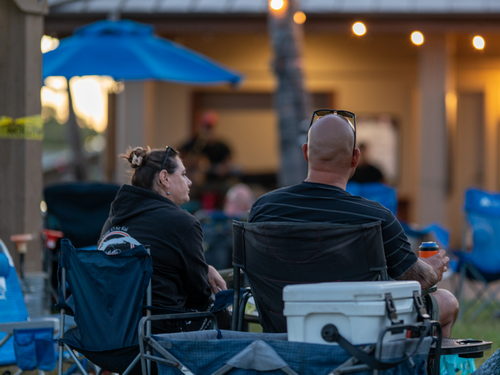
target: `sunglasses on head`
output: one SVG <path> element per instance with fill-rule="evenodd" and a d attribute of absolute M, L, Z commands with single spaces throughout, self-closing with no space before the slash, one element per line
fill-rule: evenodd
<path fill-rule="evenodd" d="M 341 117 L 345 119 L 348 123 L 352 129 L 354 134 L 354 143 L 353 150 L 356 145 L 356 117 L 354 113 L 349 111 L 344 110 L 326 109 L 320 109 L 315 111 L 314 110 L 310 123 L 309 128 L 319 119 L 325 116 L 330 115 L 336 115 Z"/>
<path fill-rule="evenodd" d="M 170 146 L 166 146 L 165 150 L 165 154 L 163 159 L 161 165 L 160 171 L 164 169 L 166 169 L 166 164 L 168 159 L 173 156 L 177 155 L 177 151 L 171 147 Z"/>

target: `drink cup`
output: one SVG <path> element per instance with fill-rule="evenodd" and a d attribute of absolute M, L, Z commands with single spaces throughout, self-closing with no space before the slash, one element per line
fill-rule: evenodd
<path fill-rule="evenodd" d="M 438 254 L 439 250 L 439 247 L 436 242 L 430 241 L 428 242 L 422 242 L 420 246 L 419 247 L 419 257 L 424 258 L 428 258 Z"/>

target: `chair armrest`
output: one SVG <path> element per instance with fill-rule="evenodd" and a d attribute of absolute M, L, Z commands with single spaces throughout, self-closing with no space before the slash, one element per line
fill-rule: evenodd
<path fill-rule="evenodd" d="M 49 328 L 54 328 L 56 331 L 58 327 L 59 319 L 55 318 L 44 318 L 42 319 L 32 320 L 28 321 L 16 322 L 10 322 L 0 323 L 0 332 L 13 333 L 13 329 L 26 329 Z"/>

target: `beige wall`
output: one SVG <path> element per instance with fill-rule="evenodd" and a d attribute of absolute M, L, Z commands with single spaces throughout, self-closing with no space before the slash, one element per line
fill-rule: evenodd
<path fill-rule="evenodd" d="M 158 82 L 154 85 L 156 94 L 154 98 L 155 116 L 152 120 L 154 130 L 148 139 L 148 143 L 153 147 L 164 147 L 167 145 L 175 146 L 187 138 L 190 134 L 191 115 L 192 111 L 191 104 L 191 92 L 192 88 L 186 85 L 164 82 Z"/>
<path fill-rule="evenodd" d="M 395 118 L 400 128 L 400 178 L 398 186 L 401 195 L 411 197 L 415 192 L 416 183 L 413 179 L 414 162 L 412 157 L 416 152 L 414 145 L 415 133 L 413 124 L 415 115 L 413 101 L 415 96 L 417 67 L 416 62 L 417 51 L 399 36 L 382 35 L 363 41 L 347 38 L 343 35 L 324 34 L 306 35 L 304 54 L 306 85 L 311 92 L 332 93 L 335 107 L 349 109 L 361 115 L 369 115 L 381 113 L 389 114 Z M 209 38 L 183 37 L 178 40 L 244 74 L 245 79 L 242 85 L 238 88 L 238 92 L 249 92 L 262 91 L 271 93 L 274 88 L 274 78 L 270 70 L 271 54 L 266 34 L 255 35 L 220 36 Z M 279 162 L 276 149 L 263 147 L 267 145 L 277 144 L 277 136 L 274 124 L 264 126 L 265 122 L 276 121 L 273 114 L 253 113 L 244 112 L 240 118 L 239 113 L 231 113 L 221 119 L 220 130 L 223 137 L 228 139 L 236 146 L 236 154 L 247 154 L 242 166 L 249 170 L 254 170 L 274 168 Z M 252 136 L 248 135 L 250 122 L 255 126 L 259 133 Z M 259 144 L 259 139 L 265 139 L 258 148 L 252 147 L 252 143 Z"/>
<path fill-rule="evenodd" d="M 397 185 L 399 195 L 415 202 L 421 183 L 416 172 L 419 166 L 419 149 L 420 119 L 418 98 L 426 92 L 420 92 L 418 59 L 421 50 L 409 44 L 405 34 L 384 34 L 370 35 L 361 41 L 347 35 L 328 33 L 306 34 L 304 56 L 306 83 L 309 90 L 313 92 L 331 93 L 334 107 L 349 109 L 361 115 L 384 113 L 395 117 L 400 128 L 400 178 Z M 456 67 L 452 78 L 456 83 L 456 95 L 460 120 L 450 130 L 452 167 L 448 195 L 448 217 L 443 224 L 451 228 L 454 242 L 460 237 L 461 209 L 464 188 L 477 184 L 492 190 L 500 190 L 500 164 L 498 158 L 500 107 L 500 46 L 495 46 L 499 51 L 480 54 L 469 51 L 470 46 L 462 46 L 463 38 L 456 38 L 457 53 L 452 55 L 450 63 Z M 242 73 L 244 77 L 243 84 L 235 90 L 241 93 L 272 93 L 275 85 L 274 78 L 270 70 L 271 52 L 266 34 L 208 34 L 203 36 L 188 35 L 177 37 L 176 41 L 203 53 Z M 235 111 L 228 108 L 221 113 L 218 133 L 235 147 L 235 158 L 247 172 L 278 168 L 276 118 L 272 112 L 243 109 Z M 195 92 L 231 93 L 230 87 L 197 87 L 168 84 L 156 84 L 154 135 L 148 136 L 152 144 L 160 146 L 165 138 L 174 144 L 187 137 L 192 126 L 192 99 Z M 481 115 L 484 119 L 483 158 L 469 158 L 460 152 L 462 148 L 473 149 L 474 124 L 463 119 L 473 119 Z M 478 162 L 484 165 L 484 174 L 479 177 L 473 171 Z M 410 207 L 410 219 L 415 219 L 415 207 Z"/>

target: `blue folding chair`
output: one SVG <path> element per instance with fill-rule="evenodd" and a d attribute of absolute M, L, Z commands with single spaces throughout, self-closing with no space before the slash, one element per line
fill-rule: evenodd
<path fill-rule="evenodd" d="M 387 208 L 395 215 L 397 214 L 397 193 L 396 189 L 382 183 L 365 183 L 349 182 L 346 189 L 349 193 L 363 197 L 367 199 L 375 201 Z M 426 241 L 437 241 L 441 248 L 448 248 L 449 242 L 449 234 L 447 230 L 437 223 L 432 223 L 424 227 L 417 227 L 401 221 L 402 226 L 406 234 L 411 245 L 412 249 L 416 250 L 421 242 Z"/>
<path fill-rule="evenodd" d="M 197 213 L 197 217 L 200 221 L 203 232 L 203 239 L 204 255 L 207 263 L 219 270 L 224 269 L 228 269 L 232 267 L 232 224 L 233 220 L 238 218 L 226 215 L 223 211 L 216 210 L 212 211 Z"/>
<path fill-rule="evenodd" d="M 147 291 L 152 271 L 152 262 L 148 251 L 142 246 L 137 246 L 126 251 L 116 251 L 109 253 L 92 248 L 76 249 L 67 238 L 61 241 L 60 264 L 60 277 L 59 303 L 61 310 L 61 336 L 59 340 L 59 352 L 58 375 L 63 373 L 63 351 L 67 350 L 82 373 L 87 374 L 76 352 L 80 353 L 96 365 L 109 371 L 127 374 L 140 372 L 139 359 L 137 328 L 145 306 Z M 66 314 L 74 315 L 76 327 L 62 333 Z"/>
<path fill-rule="evenodd" d="M 497 296 L 500 288 L 491 284 L 500 279 L 500 193 L 493 193 L 477 189 L 468 189 L 465 194 L 464 208 L 467 224 L 472 232 L 472 250 L 467 252 L 465 238 L 462 251 L 454 252 L 458 258 L 457 272 L 460 274 L 458 286 L 456 293 L 460 301 L 465 279 L 478 281 L 480 285 L 477 290 L 475 301 L 470 305 L 465 305 L 461 312 L 464 316 L 467 311 L 473 311 L 470 319 L 474 319 L 489 305 L 498 305 Z"/>
<path fill-rule="evenodd" d="M 53 334 L 57 326 L 57 319 L 39 319 L 32 321 L 28 321 L 28 313 L 24 299 L 22 288 L 11 257 L 5 244 L 0 239 L 0 366 L 15 365 L 21 370 L 32 370 L 51 371 L 55 366 L 56 361 Z"/>
<path fill-rule="evenodd" d="M 381 204 L 385 207 L 389 209 L 395 216 L 397 212 L 397 190 L 385 184 L 381 183 L 365 183 L 349 182 L 345 190 L 353 195 L 357 195 L 365 198 L 371 200 L 375 201 Z"/>

